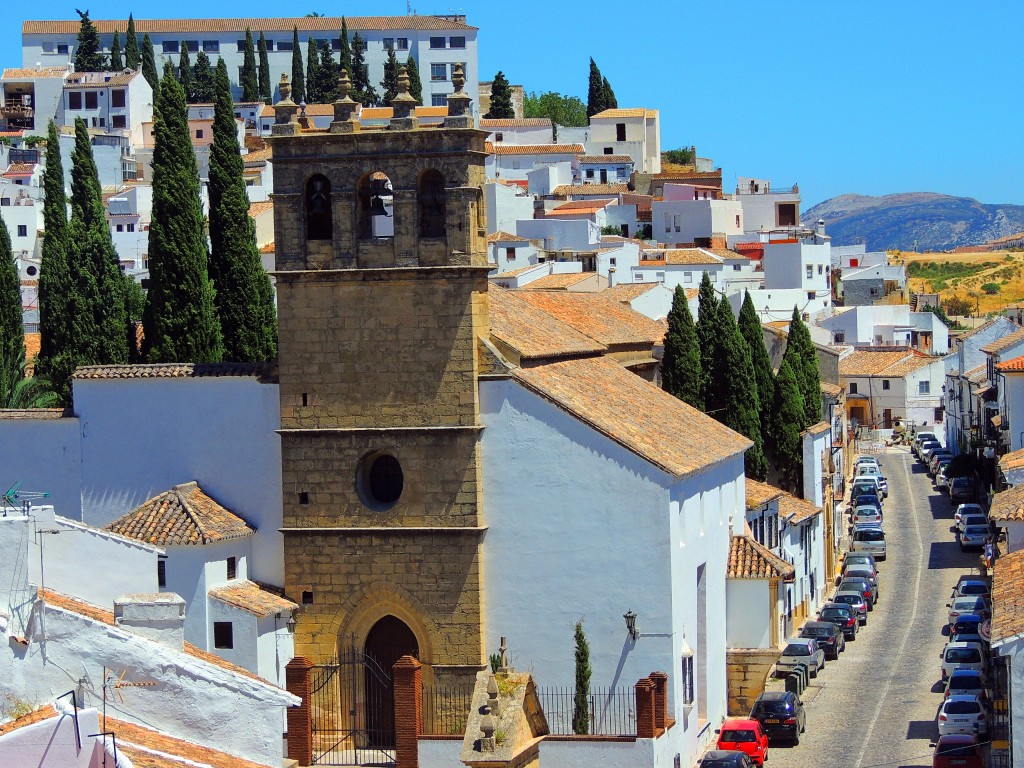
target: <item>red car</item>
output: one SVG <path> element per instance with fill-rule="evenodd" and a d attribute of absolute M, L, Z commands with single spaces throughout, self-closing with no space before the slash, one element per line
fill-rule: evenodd
<path fill-rule="evenodd" d="M 982 748 L 978 743 L 977 737 L 969 734 L 948 734 L 940 737 L 937 743 L 933 745 L 935 749 L 932 761 L 933 768 L 984 768 L 985 763 Z"/>
<path fill-rule="evenodd" d="M 767 756 L 769 742 L 766 734 L 757 720 L 748 718 L 731 718 L 726 720 L 716 732 L 718 736 L 716 748 L 720 750 L 734 750 L 741 751 L 748 755 L 756 765 L 763 766 Z"/>

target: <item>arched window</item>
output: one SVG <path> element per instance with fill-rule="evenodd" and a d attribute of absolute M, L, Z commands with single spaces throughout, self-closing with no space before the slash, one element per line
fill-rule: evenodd
<path fill-rule="evenodd" d="M 333 235 L 332 209 L 331 198 L 331 185 L 327 178 L 320 174 L 312 176 L 307 182 L 305 198 L 306 212 L 306 234 L 307 240 L 331 240 Z"/>
<path fill-rule="evenodd" d="M 390 179 L 386 174 L 376 171 L 362 177 L 357 186 L 357 234 L 360 239 L 394 237 L 393 211 L 394 197 Z"/>
<path fill-rule="evenodd" d="M 420 225 L 420 236 L 426 238 L 437 238 L 446 236 L 446 214 L 445 181 L 441 173 L 432 169 L 426 171 L 420 176 L 418 194 Z"/>

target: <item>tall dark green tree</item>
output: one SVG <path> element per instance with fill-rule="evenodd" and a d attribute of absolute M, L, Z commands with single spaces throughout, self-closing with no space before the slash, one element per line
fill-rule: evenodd
<path fill-rule="evenodd" d="M 319 92 L 319 46 L 316 40 L 311 37 L 307 43 L 307 51 L 305 81 L 305 100 L 307 104 L 320 103 Z M 302 102 L 293 98 L 298 103 Z"/>
<path fill-rule="evenodd" d="M 492 83 L 490 107 L 489 111 L 484 117 L 488 119 L 514 119 L 515 113 L 512 98 L 512 90 L 509 82 L 502 71 L 498 71 Z"/>
<path fill-rule="evenodd" d="M 214 102 L 215 95 L 214 78 L 210 60 L 205 51 L 199 51 L 192 73 L 192 93 L 193 103 L 200 103 L 205 104 Z"/>
<path fill-rule="evenodd" d="M 129 16 L 125 40 L 124 51 L 125 66 L 130 69 L 137 70 L 141 63 L 141 57 L 138 39 L 134 19 L 132 13 Z"/>
<path fill-rule="evenodd" d="M 801 422 L 804 417 L 804 405 L 797 379 L 788 360 L 784 358 L 776 375 L 773 401 L 771 409 L 773 420 L 769 436 L 770 456 L 772 464 L 779 473 L 781 486 L 795 495 L 802 496 L 802 486 L 803 464 L 801 440 Z"/>
<path fill-rule="evenodd" d="M 296 103 L 300 103 L 305 100 L 305 76 L 302 59 L 302 55 L 297 25 L 293 29 L 292 67 L 291 70 L 291 83 L 292 89 L 291 98 Z"/>
<path fill-rule="evenodd" d="M 337 81 L 339 72 L 328 42 L 323 40 L 320 45 L 320 59 L 317 71 L 318 85 L 317 89 L 320 100 L 325 103 L 333 102 L 337 97 Z"/>
<path fill-rule="evenodd" d="M 80 17 L 80 27 L 77 37 L 74 64 L 76 72 L 98 72 L 105 71 L 107 67 L 107 60 L 103 53 L 98 31 L 90 19 L 88 11 L 82 12 L 76 10 Z"/>
<path fill-rule="evenodd" d="M 407 74 L 409 78 L 409 94 L 421 105 L 423 104 L 422 89 L 422 83 L 416 58 L 409 54 L 406 64 Z"/>
<path fill-rule="evenodd" d="M 254 43 L 251 29 L 247 28 L 245 37 L 242 68 L 240 74 L 240 85 L 242 89 L 242 102 L 255 102 L 260 100 L 260 96 Z"/>
<path fill-rule="evenodd" d="M 718 398 L 715 392 L 711 391 L 711 375 L 715 365 L 715 357 L 717 345 L 716 331 L 718 299 L 708 273 L 704 271 L 699 288 L 698 301 L 698 315 L 696 323 L 696 330 L 701 353 L 703 384 L 702 389 L 705 409 L 712 410 L 718 407 Z"/>
<path fill-rule="evenodd" d="M 215 291 L 215 302 L 224 344 L 224 359 L 232 361 L 264 361 L 276 356 L 276 320 L 272 288 L 269 277 L 263 268 L 257 246 L 254 223 L 248 213 L 249 204 L 243 176 L 244 166 L 238 142 L 227 67 L 221 58 L 216 71 L 216 99 L 209 176 L 209 226 L 211 245 L 209 272 Z"/>
<path fill-rule="evenodd" d="M 188 112 L 183 91 L 167 64 L 160 88 L 155 111 L 155 141 L 153 159 L 153 187 L 152 220 L 149 239 L 150 281 L 143 318 L 145 358 L 151 362 L 216 362 L 222 358 L 222 339 L 214 305 L 214 291 L 208 275 L 208 254 L 197 164 L 189 133 Z"/>
<path fill-rule="evenodd" d="M 805 415 L 801 425 L 802 430 L 822 420 L 822 398 L 820 384 L 820 371 L 816 351 L 807 328 L 800 316 L 798 309 L 794 307 L 787 339 L 787 347 L 783 359 L 788 359 L 797 379 L 804 405 Z"/>
<path fill-rule="evenodd" d="M 76 284 L 71 310 L 74 321 L 74 342 L 80 364 L 123 364 L 128 362 L 127 324 L 123 278 L 106 217 L 97 167 L 92 152 L 91 139 L 85 121 L 79 118 L 75 123 L 75 146 L 72 152 L 71 191 L 71 218 L 68 230 L 69 265 Z"/>
<path fill-rule="evenodd" d="M 0 375 L 6 380 L 24 359 L 24 330 L 22 318 L 22 303 L 18 270 L 14 257 L 9 232 L 2 216 L 0 216 Z"/>
<path fill-rule="evenodd" d="M 592 670 L 590 660 L 589 645 L 583 627 L 583 621 L 579 620 L 575 625 L 574 634 L 575 650 L 574 654 L 575 666 L 575 679 L 573 721 L 573 734 L 588 734 L 590 725 L 589 708 L 589 693 Z"/>
<path fill-rule="evenodd" d="M 122 52 L 119 32 L 115 30 L 111 47 L 110 62 L 110 70 L 116 72 L 124 69 L 124 65 L 122 57 Z"/>
<path fill-rule="evenodd" d="M 678 398 L 698 409 L 703 410 L 704 406 L 703 378 L 701 356 L 696 329 L 683 286 L 677 285 L 674 293 L 672 307 L 668 315 L 668 329 L 664 344 L 664 355 L 661 368 L 663 389 Z"/>
<path fill-rule="evenodd" d="M 366 44 L 357 30 L 352 40 L 352 70 L 351 74 L 353 91 L 352 98 L 366 106 L 371 106 L 378 103 L 379 98 L 369 79 L 368 66 L 365 59 Z"/>
<path fill-rule="evenodd" d="M 717 310 L 718 346 L 712 378 L 713 386 L 720 392 L 721 404 L 719 410 L 712 416 L 733 430 L 749 438 L 754 443 L 745 453 L 745 473 L 752 478 L 764 481 L 767 476 L 767 463 L 765 458 L 758 395 L 750 349 L 737 324 L 730 303 L 724 298 L 719 302 Z"/>
<path fill-rule="evenodd" d="M 155 56 L 151 40 L 148 33 L 144 35 L 141 53 L 141 58 L 142 72 L 145 78 L 152 88 L 155 102 L 160 83 L 155 61 Z"/>
<path fill-rule="evenodd" d="M 259 59 L 258 72 L 258 86 L 260 95 L 267 105 L 271 103 L 273 87 L 270 76 L 269 60 L 268 55 L 267 42 L 264 34 L 261 30 L 259 37 L 258 44 L 258 55 Z"/>
<path fill-rule="evenodd" d="M 749 293 L 746 293 L 739 315 L 738 323 L 740 330 L 750 349 L 759 402 L 762 433 L 768 434 L 771 424 L 771 406 L 774 394 L 774 376 L 770 359 L 764 342 L 762 326 Z"/>
<path fill-rule="evenodd" d="M 384 104 L 390 104 L 398 92 L 398 88 L 399 64 L 393 47 L 388 46 L 387 51 L 387 57 L 384 66 L 381 86 L 383 93 L 381 98 Z"/>
<path fill-rule="evenodd" d="M 68 221 L 64 174 L 56 126 L 51 119 L 48 128 L 43 179 L 44 198 L 43 203 L 44 238 L 42 243 L 38 293 L 41 343 L 37 371 L 50 381 L 64 403 L 70 403 L 70 379 L 77 361 L 74 340 L 72 307 L 74 303 L 75 286 L 71 275 L 68 256 Z"/>
<path fill-rule="evenodd" d="M 588 88 L 587 108 L 586 113 L 588 118 L 602 111 L 606 108 L 605 103 L 606 94 L 604 89 L 603 80 L 600 71 L 592 57 L 591 56 L 590 61 Z"/>
<path fill-rule="evenodd" d="M 347 71 L 350 77 L 354 77 L 352 49 L 351 41 L 349 36 L 346 18 L 343 15 L 339 41 L 339 71 L 343 69 Z"/>
<path fill-rule="evenodd" d="M 196 103 L 193 81 L 193 71 L 190 56 L 187 45 L 185 41 L 181 41 L 180 46 L 178 73 L 178 78 L 186 97 L 188 103 Z"/>
<path fill-rule="evenodd" d="M 618 103 L 609 81 L 603 77 L 602 81 L 603 101 L 605 109 L 614 109 L 618 108 Z"/>

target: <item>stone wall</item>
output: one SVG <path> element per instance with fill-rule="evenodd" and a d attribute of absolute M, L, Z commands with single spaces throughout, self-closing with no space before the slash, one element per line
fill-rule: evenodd
<path fill-rule="evenodd" d="M 772 666 L 779 659 L 780 651 L 773 649 L 728 649 L 727 657 L 728 715 L 733 716 L 748 716 L 755 700 L 765 689 L 767 678 Z"/>

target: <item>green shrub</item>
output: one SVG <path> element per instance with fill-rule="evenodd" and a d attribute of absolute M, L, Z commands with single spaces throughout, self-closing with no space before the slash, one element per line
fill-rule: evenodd
<path fill-rule="evenodd" d="M 982 285 L 981 288 L 986 294 L 993 295 L 999 293 L 1001 287 L 996 283 L 990 282 Z"/>

